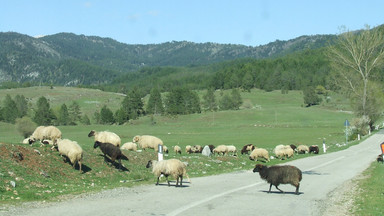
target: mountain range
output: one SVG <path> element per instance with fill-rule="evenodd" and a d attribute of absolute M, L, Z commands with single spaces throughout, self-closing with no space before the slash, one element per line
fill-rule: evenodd
<path fill-rule="evenodd" d="M 220 62 L 246 58 L 259 59 L 274 58 L 304 50 L 321 48 L 330 44 L 335 39 L 337 35 L 323 35 L 303 36 L 286 41 L 277 41 L 264 45 L 255 47 L 235 44 L 201 43 L 196 43 L 185 41 L 174 41 L 158 44 L 149 44 L 145 45 L 135 44 L 124 44 L 110 38 L 105 38 L 94 36 L 77 35 L 72 33 L 61 33 L 37 38 L 14 32 L 0 32 L 0 82 L 13 82 L 22 83 L 26 82 L 39 83 L 46 83 L 69 86 L 76 85 L 98 85 L 110 83 L 122 76 L 135 72 L 146 67 L 170 66 L 179 67 L 187 67 L 207 65 Z"/>

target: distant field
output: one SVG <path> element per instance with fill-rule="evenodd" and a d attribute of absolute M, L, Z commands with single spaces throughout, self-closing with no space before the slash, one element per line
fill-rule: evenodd
<path fill-rule="evenodd" d="M 64 137 L 76 141 L 82 146 L 85 153 L 84 158 L 84 164 L 89 168 L 87 172 L 81 175 L 68 164 L 64 164 L 56 152 L 51 152 L 48 147 L 41 147 L 37 144 L 31 146 L 19 144 L 23 138 L 11 124 L 0 123 L 0 146 L 4 152 L 0 156 L 2 162 L 0 166 L 0 174 L 5 180 L 0 183 L 1 200 L 8 201 L 18 196 L 11 191 L 6 190 L 10 182 L 14 177 L 10 172 L 22 177 L 26 181 L 20 181 L 17 190 L 18 195 L 23 200 L 35 200 L 50 199 L 65 194 L 86 192 L 115 187 L 153 183 L 154 179 L 149 170 L 144 167 L 147 160 L 156 158 L 156 153 L 150 150 L 145 152 L 124 152 L 130 157 L 130 162 L 123 162 L 130 172 L 119 172 L 114 168 L 109 167 L 104 164 L 99 154 L 100 150 L 93 151 L 93 138 L 88 138 L 87 134 L 93 129 L 98 131 L 107 130 L 115 132 L 122 138 L 122 143 L 132 141 L 133 136 L 148 134 L 158 136 L 172 150 L 165 158 L 175 157 L 189 163 L 188 170 L 190 177 L 209 175 L 238 170 L 251 169 L 256 162 L 249 160 L 247 155 L 231 156 L 216 156 L 209 158 L 196 154 L 188 155 L 184 153 L 176 157 L 172 151 L 173 145 L 179 145 L 184 149 L 186 145 L 234 145 L 240 150 L 243 145 L 251 143 L 259 147 L 266 148 L 271 156 L 274 147 L 279 144 L 293 144 L 320 145 L 325 140 L 329 151 L 336 151 L 340 149 L 337 144 L 345 143 L 344 120 L 354 118 L 348 111 L 347 101 L 337 96 L 332 96 L 328 103 L 318 106 L 307 108 L 303 107 L 303 98 L 300 91 L 291 91 L 287 94 L 283 94 L 279 91 L 268 92 L 254 90 L 250 93 L 242 93 L 245 106 L 236 111 L 228 111 L 212 112 L 174 117 L 154 116 L 155 125 L 150 117 L 146 116 L 125 125 L 58 126 Z M 56 87 L 52 89 L 45 87 L 33 87 L 25 89 L 0 90 L 1 99 L 8 93 L 13 97 L 18 94 L 22 94 L 31 100 L 33 105 L 40 95 L 49 98 L 52 107 L 59 106 L 63 103 L 70 104 L 72 100 L 76 100 L 80 105 L 83 112 L 91 115 L 105 103 L 112 109 L 119 107 L 123 97 L 117 94 L 87 89 Z M 12 153 L 19 150 L 34 155 L 32 149 L 37 149 L 42 152 L 44 156 L 31 158 L 37 166 L 29 167 L 30 163 L 25 162 L 18 163 L 11 157 Z M 30 169 L 47 170 L 51 174 L 50 180 L 44 178 L 36 171 L 31 173 Z M 42 186 L 29 186 L 28 182 L 44 182 Z M 309 155 L 296 155 L 291 160 L 308 156 Z M 281 163 L 281 160 L 272 160 L 269 164 Z M 217 91 L 218 97 L 221 92 Z"/>

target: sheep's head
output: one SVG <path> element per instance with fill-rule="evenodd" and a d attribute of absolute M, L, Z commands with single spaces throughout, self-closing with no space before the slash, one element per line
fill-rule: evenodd
<path fill-rule="evenodd" d="M 91 130 L 89 134 L 88 133 L 88 137 L 95 136 L 95 132 L 96 134 L 95 130 Z"/>
<path fill-rule="evenodd" d="M 152 162 L 153 161 L 149 160 L 146 166 L 146 168 L 148 168 L 152 167 Z"/>
<path fill-rule="evenodd" d="M 28 141 L 31 146 L 36 140 L 36 139 L 32 137 L 33 138 L 29 138 Z"/>
<path fill-rule="evenodd" d="M 140 136 L 135 136 L 133 139 L 134 144 L 135 143 L 139 141 L 140 140 Z"/>
<path fill-rule="evenodd" d="M 266 166 L 261 164 L 257 164 L 253 170 L 253 172 L 258 172 L 268 167 Z"/>
<path fill-rule="evenodd" d="M 100 146 L 100 142 L 98 141 L 97 140 L 94 144 L 94 149 L 95 149 Z"/>

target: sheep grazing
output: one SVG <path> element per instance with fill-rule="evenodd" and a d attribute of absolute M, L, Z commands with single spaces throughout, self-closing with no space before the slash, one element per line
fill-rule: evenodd
<path fill-rule="evenodd" d="M 291 144 L 290 146 L 295 153 L 297 147 L 295 146 L 297 145 Z"/>
<path fill-rule="evenodd" d="M 262 148 L 255 148 L 251 153 L 249 157 L 250 160 L 255 160 L 256 162 L 258 158 L 262 158 L 269 162 L 270 161 L 268 151 L 266 149 Z"/>
<path fill-rule="evenodd" d="M 163 146 L 163 153 L 164 153 L 168 154 L 169 152 L 168 147 L 164 145 Z"/>
<path fill-rule="evenodd" d="M 297 153 L 302 154 L 308 153 L 309 151 L 309 150 L 308 146 L 304 145 L 299 145 L 297 148 Z"/>
<path fill-rule="evenodd" d="M 203 149 L 203 147 L 199 145 L 195 145 L 191 147 L 192 154 L 193 153 L 201 153 Z"/>
<path fill-rule="evenodd" d="M 376 162 L 380 162 L 383 163 L 383 154 L 380 154 L 378 155 L 376 160 L 378 161 Z"/>
<path fill-rule="evenodd" d="M 57 144 L 57 140 L 62 138 L 62 134 L 60 130 L 57 127 L 53 126 L 46 126 L 48 127 L 42 126 L 38 126 L 40 127 L 37 127 L 29 139 L 29 143 L 31 144 L 38 140 L 39 140 L 42 142 L 44 140 L 50 140 L 54 143 L 52 144 L 55 145 Z"/>
<path fill-rule="evenodd" d="M 170 181 L 169 183 L 168 177 L 169 175 L 173 176 L 176 180 L 176 187 L 178 187 L 180 182 L 180 186 L 182 186 L 183 175 L 184 176 L 186 176 L 189 180 L 189 178 L 186 172 L 186 166 L 184 163 L 177 159 L 171 159 L 167 160 L 163 160 L 161 161 L 151 160 L 147 162 L 146 168 L 148 168 L 152 167 L 152 171 L 157 178 L 157 182 L 156 185 L 160 184 L 159 183 L 159 179 L 162 173 L 166 178 L 168 183 L 168 186 L 170 186 Z"/>
<path fill-rule="evenodd" d="M 211 152 L 212 153 L 214 148 L 216 147 L 213 145 L 208 145 Z"/>
<path fill-rule="evenodd" d="M 67 157 L 70 161 L 73 167 L 75 167 L 75 164 L 78 163 L 80 172 L 82 172 L 82 165 L 83 151 L 81 147 L 76 141 L 72 141 L 68 139 L 59 139 L 57 142 L 57 147 L 61 156 L 63 156 Z"/>
<path fill-rule="evenodd" d="M 144 149 L 144 150 L 148 148 L 153 149 L 157 152 L 158 152 L 158 144 L 163 145 L 163 141 L 157 137 L 148 135 L 144 135 L 140 136 L 138 135 L 133 138 L 133 142 L 138 144 L 140 148 Z"/>
<path fill-rule="evenodd" d="M 294 152 L 290 145 L 279 145 L 275 147 L 274 152 L 275 156 L 278 158 L 282 159 L 286 159 L 292 157 L 294 154 Z"/>
<path fill-rule="evenodd" d="M 97 141 L 101 143 L 109 143 L 114 145 L 118 147 L 121 145 L 121 141 L 120 137 L 116 134 L 112 132 L 107 131 L 103 131 L 97 132 L 95 130 L 91 130 L 89 134 L 88 133 L 88 137 L 92 137 L 92 136 L 96 137 L 94 139 L 95 143 Z"/>
<path fill-rule="evenodd" d="M 179 154 L 177 153 L 181 154 L 181 150 L 180 146 L 176 145 L 175 147 L 174 145 L 174 149 L 173 147 L 175 154 Z"/>
<path fill-rule="evenodd" d="M 120 149 L 122 150 L 137 151 L 137 144 L 132 142 L 126 142 L 128 143 L 124 143 L 121 147 Z"/>
<path fill-rule="evenodd" d="M 232 153 L 233 156 L 237 156 L 237 150 L 235 146 L 233 145 L 228 145 L 227 147 L 228 153 Z"/>
<path fill-rule="evenodd" d="M 214 148 L 212 153 L 214 154 L 217 153 L 218 155 L 222 154 L 223 156 L 227 154 L 228 154 L 228 147 L 225 145 L 221 145 L 217 146 L 216 148 Z"/>
<path fill-rule="evenodd" d="M 253 151 L 255 148 L 256 147 L 252 144 L 246 144 L 248 145 L 244 145 L 241 151 L 242 156 L 243 154 L 247 154 L 250 152 L 248 151 Z"/>
<path fill-rule="evenodd" d="M 112 164 L 114 164 L 116 159 L 119 161 L 119 170 L 121 170 L 121 165 L 122 167 L 121 160 L 121 159 L 125 160 L 129 160 L 121 151 L 118 147 L 110 143 L 104 143 L 97 141 L 94 144 L 94 148 L 95 150 L 98 146 L 100 148 L 104 155 L 104 159 L 106 162 L 106 156 L 107 154 L 110 158 L 112 162 Z"/>
<path fill-rule="evenodd" d="M 273 166 L 269 167 L 261 164 L 257 164 L 253 170 L 253 172 L 259 172 L 260 177 L 270 183 L 270 185 L 268 193 L 270 193 L 272 185 L 274 185 L 279 191 L 284 193 L 285 192 L 280 189 L 277 187 L 281 184 L 290 184 L 296 187 L 296 189 L 295 194 L 299 195 L 299 190 L 300 182 L 302 179 L 302 174 L 301 170 L 294 166 L 287 165 L 283 166 Z"/>
<path fill-rule="evenodd" d="M 312 153 L 317 154 L 319 153 L 319 147 L 316 145 L 311 145 L 309 148 L 309 153 L 310 153 L 314 152 Z"/>
<path fill-rule="evenodd" d="M 192 149 L 190 148 L 193 148 L 189 145 L 188 144 L 185 148 L 186 153 L 190 154 L 191 152 L 192 154 Z"/>

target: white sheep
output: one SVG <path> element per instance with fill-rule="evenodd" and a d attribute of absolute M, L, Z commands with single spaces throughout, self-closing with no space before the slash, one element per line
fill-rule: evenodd
<path fill-rule="evenodd" d="M 164 153 L 168 154 L 169 152 L 168 147 L 164 145 L 163 146 L 163 153 Z"/>
<path fill-rule="evenodd" d="M 154 149 L 157 153 L 158 149 L 158 144 L 163 145 L 163 141 L 157 137 L 149 135 L 141 135 L 143 136 L 138 135 L 133 138 L 133 142 L 138 144 L 140 148 L 144 149 L 144 150 L 148 148 Z"/>
<path fill-rule="evenodd" d="M 294 154 L 294 152 L 290 145 L 279 145 L 275 147 L 274 152 L 275 156 L 278 158 L 282 159 L 286 159 L 292 157 Z"/>
<path fill-rule="evenodd" d="M 300 154 L 304 154 L 309 152 L 309 147 L 305 145 L 299 145 L 297 148 L 297 152 Z"/>
<path fill-rule="evenodd" d="M 29 143 L 31 144 L 36 141 L 39 140 L 42 142 L 44 140 L 52 140 L 54 146 L 55 144 L 56 146 L 58 138 L 59 139 L 61 139 L 62 135 L 61 131 L 57 128 L 54 126 L 38 126 L 30 137 L 29 139 Z"/>
<path fill-rule="evenodd" d="M 221 145 L 217 146 L 217 147 L 213 149 L 213 154 L 218 153 L 219 156 L 221 154 L 224 155 L 228 154 L 228 147 L 225 145 Z"/>
<path fill-rule="evenodd" d="M 123 150 L 137 151 L 137 144 L 132 142 L 126 142 L 128 143 L 124 143 L 120 149 Z"/>
<path fill-rule="evenodd" d="M 186 166 L 184 163 L 177 159 L 170 159 L 168 160 L 164 160 L 160 161 L 152 160 L 148 161 L 146 168 L 148 168 L 152 167 L 152 173 L 157 177 L 157 181 L 156 185 L 160 184 L 159 183 L 159 179 L 162 174 L 166 177 L 168 184 L 169 187 L 170 185 L 170 181 L 169 183 L 168 177 L 169 175 L 173 176 L 176 180 L 176 187 L 178 186 L 180 181 L 180 186 L 182 186 L 183 175 L 184 176 L 188 177 L 189 182 L 190 180 L 186 172 Z"/>
<path fill-rule="evenodd" d="M 181 150 L 180 146 L 176 145 L 175 147 L 174 145 L 174 149 L 173 147 L 175 154 L 179 154 L 177 153 L 181 154 Z"/>
<path fill-rule="evenodd" d="M 235 146 L 233 145 L 227 145 L 227 149 L 229 154 L 230 152 L 234 155 L 232 156 L 237 156 L 237 150 Z"/>
<path fill-rule="evenodd" d="M 186 153 L 188 153 L 188 154 L 192 153 L 192 149 L 191 145 L 187 145 L 185 148 Z"/>
<path fill-rule="evenodd" d="M 52 140 L 54 146 L 55 145 L 57 144 L 57 140 L 62 138 L 62 133 L 57 127 L 53 126 L 48 126 L 43 129 L 43 139 L 46 140 Z"/>
<path fill-rule="evenodd" d="M 120 137 L 116 134 L 112 132 L 107 131 L 103 131 L 97 132 L 95 130 L 91 130 L 89 134 L 88 133 L 88 137 L 92 137 L 92 136 L 96 137 L 94 139 L 95 142 L 98 141 L 102 143 L 110 143 L 118 147 L 121 145 L 121 141 Z"/>
<path fill-rule="evenodd" d="M 59 139 L 57 143 L 57 147 L 59 151 L 59 154 L 62 155 L 66 156 L 70 161 L 73 167 L 75 167 L 76 161 L 79 165 L 79 169 L 81 173 L 82 171 L 82 165 L 83 151 L 81 147 L 76 141 L 72 141 L 68 139 Z"/>
<path fill-rule="evenodd" d="M 266 149 L 262 148 L 255 148 L 251 153 L 249 157 L 250 160 L 256 160 L 256 162 L 258 158 L 262 158 L 268 161 L 270 161 L 268 151 Z"/>

